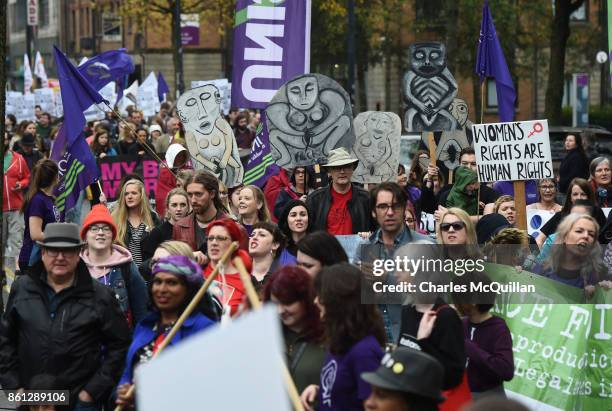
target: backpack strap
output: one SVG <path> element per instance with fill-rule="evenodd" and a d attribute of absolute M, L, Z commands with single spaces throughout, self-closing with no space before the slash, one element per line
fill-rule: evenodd
<path fill-rule="evenodd" d="M 131 266 L 132 262 L 130 261 L 125 263 L 120 266 L 121 274 L 125 284 L 127 292 L 128 292 L 128 298 L 130 295 L 130 282 Z"/>

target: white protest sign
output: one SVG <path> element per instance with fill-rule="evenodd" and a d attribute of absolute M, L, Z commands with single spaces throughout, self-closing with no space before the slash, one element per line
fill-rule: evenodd
<path fill-rule="evenodd" d="M 106 117 L 106 111 L 110 111 L 106 104 L 103 103 L 98 105 L 96 104 L 91 105 L 84 113 L 85 117 L 87 121 L 101 120 Z M 99 90 L 99 94 L 107 101 L 111 104 L 116 100 L 115 83 L 111 82 L 106 84 L 103 88 Z"/>
<path fill-rule="evenodd" d="M 553 178 L 553 170 L 547 120 L 500 123 L 480 124 L 472 126 L 478 173 L 480 182 L 510 181 Z"/>
<path fill-rule="evenodd" d="M 27 120 L 32 121 L 36 121 L 35 110 L 35 97 L 33 93 L 23 95 L 23 103 L 20 115 L 17 116 L 19 121 Z"/>
<path fill-rule="evenodd" d="M 224 115 L 228 115 L 231 105 L 231 83 L 228 82 L 228 79 L 214 79 L 216 80 L 193 81 L 191 83 L 191 89 L 198 87 L 206 85 L 211 84 L 218 88 L 221 95 L 221 109 Z"/>
<path fill-rule="evenodd" d="M 427 234 L 436 236 L 435 235 L 436 231 L 435 218 L 434 214 L 427 213 L 422 211 L 421 215 L 420 224 L 420 229 L 426 232 Z"/>
<path fill-rule="evenodd" d="M 153 117 L 159 110 L 160 105 L 157 90 L 158 85 L 157 78 L 152 71 L 142 84 L 138 87 L 137 105 L 138 109 L 142 111 L 145 117 Z"/>
<path fill-rule="evenodd" d="M 53 89 L 54 93 L 54 106 L 55 104 L 54 116 L 60 118 L 58 117 L 63 117 L 63 104 L 61 96 L 61 92 L 59 88 L 55 88 Z"/>
<path fill-rule="evenodd" d="M 348 256 L 349 262 L 354 263 L 356 262 L 359 248 L 362 244 L 367 244 L 369 240 L 361 238 L 359 235 L 336 235 L 336 240 L 337 239 Z"/>
<path fill-rule="evenodd" d="M 284 387 L 282 365 L 284 353 L 279 320 L 275 307 L 268 305 L 260 310 L 249 313 L 224 327 L 214 327 L 186 340 L 175 347 L 170 347 L 154 360 L 139 367 L 136 372 L 137 387 L 136 392 L 139 409 L 150 411 L 185 410 L 202 408 L 203 403 L 208 410 L 290 411 L 288 397 Z M 245 348 L 246 341 L 249 347 L 257 347 L 257 354 L 253 356 L 253 351 Z"/>
<path fill-rule="evenodd" d="M 549 211 L 543 210 L 539 210 L 527 209 L 527 228 L 528 234 L 535 238 L 539 235 L 542 228 L 552 217 L 556 213 Z"/>
<path fill-rule="evenodd" d="M 35 100 L 35 104 L 41 107 L 42 112 L 47 112 L 52 115 L 54 115 L 55 108 L 53 92 L 53 89 L 49 88 L 40 88 L 34 90 Z"/>
<path fill-rule="evenodd" d="M 6 91 L 5 109 L 5 113 L 14 115 L 19 122 L 19 117 L 21 114 L 23 102 L 23 93 L 14 91 Z"/>

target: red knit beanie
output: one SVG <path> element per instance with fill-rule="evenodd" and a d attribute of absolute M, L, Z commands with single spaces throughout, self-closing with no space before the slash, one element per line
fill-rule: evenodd
<path fill-rule="evenodd" d="M 86 234 L 90 227 L 95 224 L 102 223 L 108 224 L 111 228 L 113 241 L 116 239 L 117 233 L 117 228 L 109 211 L 103 204 L 98 204 L 93 207 L 84 220 L 80 235 L 81 235 L 81 239 L 85 239 Z"/>

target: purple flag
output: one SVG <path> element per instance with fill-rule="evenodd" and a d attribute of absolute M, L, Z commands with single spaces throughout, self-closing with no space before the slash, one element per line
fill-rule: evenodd
<path fill-rule="evenodd" d="M 60 183 L 56 189 L 56 205 L 62 214 L 76 204 L 81 190 L 99 178 L 99 170 L 83 134 L 83 129 L 86 121 L 83 112 L 94 103 L 98 104 L 104 100 L 100 95 L 58 48 L 54 46 L 54 53 L 60 84 L 62 99 L 65 114 L 63 123 L 54 142 L 51 159 L 57 161 L 60 174 Z"/>
<path fill-rule="evenodd" d="M 239 107 L 264 109 L 280 87 L 293 77 L 309 72 L 310 62 L 310 20 L 311 0 L 288 1 L 281 5 L 261 5 L 261 0 L 237 0 L 234 33 L 234 44 L 232 90 L 232 106 Z"/>
<path fill-rule="evenodd" d="M 258 127 L 256 136 L 249 159 L 246 166 L 243 181 L 245 185 L 253 184 L 263 188 L 268 178 L 278 173 L 280 169 L 274 162 L 271 154 L 266 115 L 262 110 L 261 115 L 261 122 Z"/>
<path fill-rule="evenodd" d="M 166 99 L 167 95 L 169 92 L 169 88 L 161 71 L 159 71 L 158 74 L 157 78 L 158 88 L 158 98 L 160 103 L 161 103 Z"/>
<path fill-rule="evenodd" d="M 480 76 L 481 82 L 487 77 L 491 77 L 495 79 L 498 103 L 499 118 L 501 122 L 509 122 L 514 120 L 514 105 L 516 98 L 516 92 L 513 83 L 494 24 L 494 22 L 489 8 L 488 1 L 485 1 L 482 12 L 482 19 L 480 35 L 477 51 L 477 55 L 475 71 Z"/>

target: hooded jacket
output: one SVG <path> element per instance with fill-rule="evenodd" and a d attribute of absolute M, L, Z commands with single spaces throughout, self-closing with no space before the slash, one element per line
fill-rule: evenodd
<path fill-rule="evenodd" d="M 446 203 L 446 207 L 457 207 L 462 209 L 470 215 L 476 215 L 478 212 L 478 199 L 475 192 L 471 195 L 467 194 L 466 189 L 467 186 L 477 181 L 477 177 L 476 172 L 466 167 L 460 166 L 455 171 L 455 182 L 447 198 Z"/>
<path fill-rule="evenodd" d="M 42 262 L 35 263 L 27 275 L 19 276 L 13 284 L 5 312 L 0 324 L 0 383 L 4 389 L 13 390 L 28 386 L 33 376 L 43 373 L 55 375 L 58 385 L 70 391 L 70 404 L 74 404 L 80 391 L 84 389 L 97 401 L 102 400 L 116 384 L 121 374 L 125 357 L 130 341 L 130 330 L 111 291 L 91 278 L 85 264 L 81 260 L 77 265 L 74 285 L 55 294 L 46 282 L 46 271 Z"/>
<path fill-rule="evenodd" d="M 3 210 L 4 212 L 20 210 L 23 204 L 24 198 L 24 190 L 28 187 L 30 180 L 30 172 L 27 164 L 24 158 L 20 154 L 13 151 L 7 151 L 5 157 L 10 154 L 12 154 L 12 158 L 10 163 L 4 173 L 4 183 Z M 18 182 L 21 188 L 18 190 L 13 190 Z"/>
<path fill-rule="evenodd" d="M 147 312 L 148 296 L 147 286 L 138 269 L 132 259 L 131 253 L 125 248 L 113 243 L 111 255 L 109 259 L 104 266 L 97 266 L 92 263 L 87 249 L 85 248 L 81 253 L 81 258 L 86 265 L 92 278 L 112 289 L 119 303 L 121 309 L 130 325 L 136 324 L 144 318 Z"/>
<path fill-rule="evenodd" d="M 462 320 L 465 334 L 465 347 L 468 360 L 467 372 L 469 385 L 472 392 L 480 392 L 487 391 L 502 385 L 504 381 L 510 381 L 514 375 L 514 367 L 512 347 L 512 338 L 509 330 L 504 320 L 498 317 L 494 316 L 483 322 L 478 324 L 471 323 L 467 317 Z"/>

